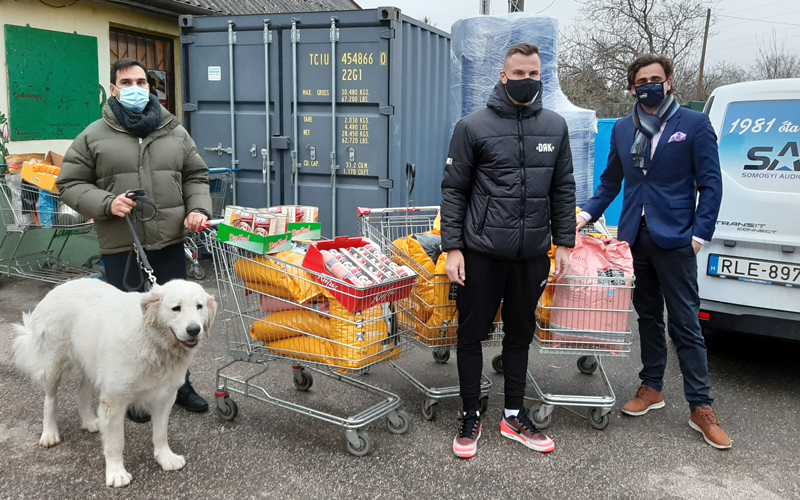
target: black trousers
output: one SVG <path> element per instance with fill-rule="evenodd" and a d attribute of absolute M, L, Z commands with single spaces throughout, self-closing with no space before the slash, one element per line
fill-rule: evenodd
<path fill-rule="evenodd" d="M 546 284 L 550 268 L 550 261 L 546 254 L 536 259 L 521 261 L 507 261 L 495 259 L 485 254 L 464 250 L 466 285 L 458 288 L 456 304 L 459 314 L 457 353 L 457 363 L 464 411 L 479 410 L 480 386 L 483 359 L 481 341 L 487 338 L 502 301 L 503 305 L 502 314 L 505 335 L 502 344 L 502 350 L 505 385 L 505 407 L 511 409 L 522 409 L 524 401 L 529 346 L 533 339 L 535 328 L 535 308 Z"/>
<path fill-rule="evenodd" d="M 632 302 L 637 313 L 641 346 L 641 358 L 643 366 L 639 376 L 643 384 L 661 392 L 667 360 L 667 349 L 665 336 L 664 307 L 665 301 L 669 319 L 667 330 L 676 348 L 681 371 L 683 375 L 685 396 L 692 410 L 702 406 L 711 406 L 713 401 L 710 395 L 710 384 L 707 352 L 698 317 L 700 303 L 697 280 L 697 260 L 691 245 L 675 249 L 663 249 L 656 244 L 646 227 L 642 225 L 632 250 L 636 283 Z"/>
<path fill-rule="evenodd" d="M 104 254 L 102 257 L 106 273 L 106 279 L 108 283 L 123 291 L 134 291 L 143 292 L 147 277 L 138 264 L 135 255 L 126 252 L 117 254 Z M 183 244 L 174 244 L 158 250 L 144 251 L 153 269 L 158 284 L 163 284 L 174 279 L 186 279 L 186 263 Z M 130 262 L 127 276 L 125 275 L 126 263 L 130 257 Z M 126 283 L 134 289 L 126 288 Z"/>

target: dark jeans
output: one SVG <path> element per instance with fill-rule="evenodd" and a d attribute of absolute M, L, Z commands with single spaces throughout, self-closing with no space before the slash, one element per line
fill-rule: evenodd
<path fill-rule="evenodd" d="M 464 250 L 466 282 L 464 287 L 458 287 L 457 304 L 459 315 L 457 358 L 461 394 L 464 411 L 479 410 L 480 386 L 483 359 L 481 341 L 486 339 L 492 329 L 492 325 L 503 300 L 502 318 L 505 332 L 502 344 L 502 350 L 505 386 L 505 407 L 511 409 L 522 409 L 524 402 L 529 347 L 535 332 L 535 311 L 538 300 L 544 289 L 550 269 L 550 261 L 546 254 L 539 258 L 523 261 L 507 261 L 494 259 L 484 254 Z"/>
<path fill-rule="evenodd" d="M 643 367 L 639 375 L 643 384 L 661 392 L 667 360 L 667 351 L 663 313 L 665 300 L 669 319 L 668 332 L 676 348 L 684 383 L 685 396 L 692 410 L 702 406 L 710 406 L 713 401 L 710 395 L 710 384 L 707 353 L 698 317 L 700 304 L 697 281 L 697 260 L 691 245 L 682 248 L 666 250 L 656 244 L 646 227 L 642 225 L 632 251 L 636 281 L 632 302 L 637 313 L 641 345 L 641 356 Z"/>
<path fill-rule="evenodd" d="M 146 282 L 146 276 L 137 262 L 135 254 L 125 253 L 102 255 L 106 273 L 106 279 L 108 283 L 123 291 L 144 291 L 144 286 Z M 186 263 L 183 244 L 174 244 L 158 250 L 144 251 L 153 269 L 158 284 L 163 284 L 174 279 L 186 279 Z M 130 254 L 130 261 L 127 278 L 125 274 L 125 269 Z M 131 290 L 126 288 L 125 283 L 132 287 L 138 287 Z"/>

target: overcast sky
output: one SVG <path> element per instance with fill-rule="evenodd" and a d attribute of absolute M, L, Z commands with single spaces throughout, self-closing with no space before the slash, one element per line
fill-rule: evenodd
<path fill-rule="evenodd" d="M 779 44 L 785 41 L 786 48 L 800 53 L 800 0 L 718 0 L 715 11 L 719 18 L 711 30 L 716 32 L 709 40 L 707 55 L 709 61 L 730 60 L 744 66 L 749 66 L 749 60 L 757 56 L 757 41 L 763 44 L 772 39 L 774 29 Z M 439 29 L 449 32 L 452 25 L 458 19 L 478 14 L 480 0 L 356 0 L 359 5 L 366 9 L 389 5 L 397 6 L 407 15 L 417 18 L 429 16 Z M 579 14 L 580 3 L 575 0 L 525 0 L 526 12 L 547 14 L 558 19 L 562 30 Z M 508 0 L 492 0 L 493 13 L 499 14 L 508 12 Z"/>

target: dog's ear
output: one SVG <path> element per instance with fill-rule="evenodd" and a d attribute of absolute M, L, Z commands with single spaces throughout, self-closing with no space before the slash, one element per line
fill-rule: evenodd
<path fill-rule="evenodd" d="M 162 296 L 157 287 L 152 290 L 144 294 L 141 301 L 142 312 L 144 316 L 144 326 L 148 327 L 154 324 L 158 317 L 159 310 L 163 296 Z"/>
<path fill-rule="evenodd" d="M 208 295 L 207 306 L 208 316 L 204 324 L 204 331 L 206 332 L 206 336 L 210 336 L 211 329 L 214 323 L 217 310 L 217 303 L 215 299 L 212 295 Z"/>

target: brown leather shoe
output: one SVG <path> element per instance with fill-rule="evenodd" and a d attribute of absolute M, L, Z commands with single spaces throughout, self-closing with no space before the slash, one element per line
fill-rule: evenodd
<path fill-rule="evenodd" d="M 631 416 L 641 416 L 647 413 L 649 410 L 663 408 L 665 405 L 662 393 L 650 387 L 642 385 L 638 390 L 635 398 L 622 407 L 622 412 Z"/>
<path fill-rule="evenodd" d="M 690 427 L 701 433 L 708 444 L 718 449 L 728 449 L 732 447 L 732 442 L 729 437 L 721 427 L 717 416 L 713 408 L 709 406 L 705 406 L 696 409 L 691 412 L 691 417 L 689 423 Z"/>

